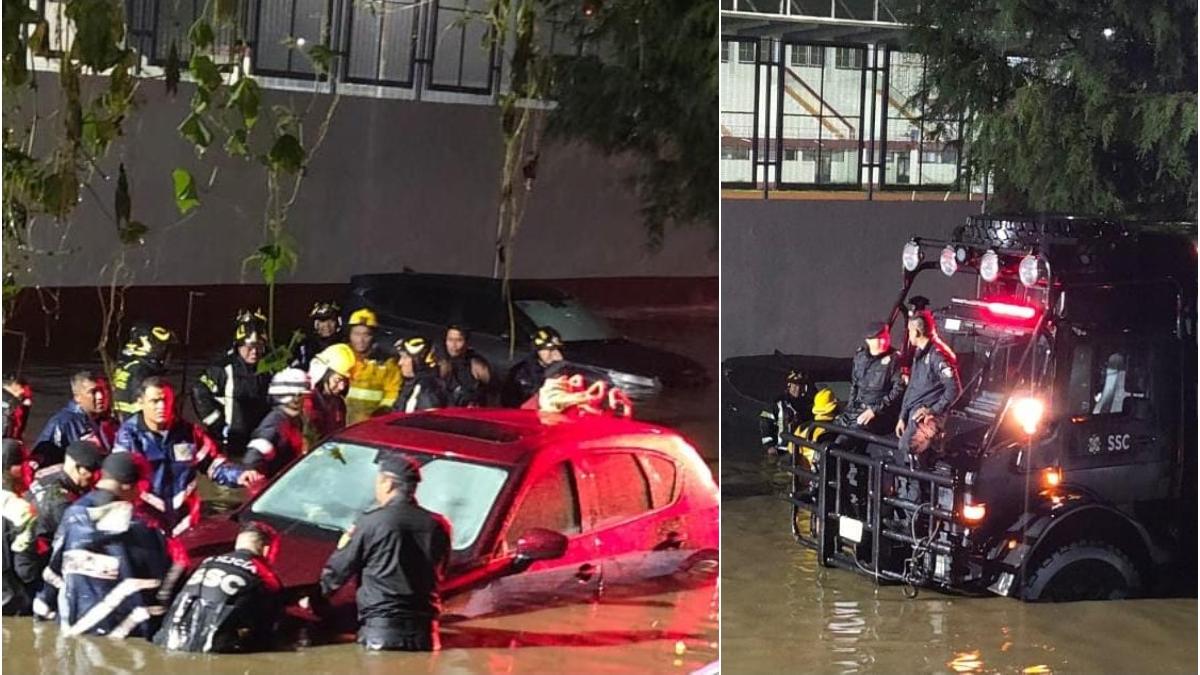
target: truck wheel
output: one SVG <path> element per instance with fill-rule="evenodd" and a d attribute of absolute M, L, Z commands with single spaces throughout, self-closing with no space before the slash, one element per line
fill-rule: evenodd
<path fill-rule="evenodd" d="M 1141 580 L 1136 564 L 1123 550 L 1104 541 L 1086 540 L 1064 545 L 1043 559 L 1027 576 L 1022 596 L 1026 601 L 1059 602 L 1124 599 L 1135 595 L 1140 590 Z"/>

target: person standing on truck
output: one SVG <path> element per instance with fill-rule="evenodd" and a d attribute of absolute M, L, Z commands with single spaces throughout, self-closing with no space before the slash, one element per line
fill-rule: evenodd
<path fill-rule="evenodd" d="M 309 316 L 311 325 L 303 340 L 296 345 L 290 366 L 306 371 L 314 357 L 330 346 L 342 342 L 340 308 L 336 302 L 316 302 L 310 311 Z"/>
<path fill-rule="evenodd" d="M 354 577 L 358 580 L 356 600 L 360 625 L 357 642 L 369 650 L 431 651 L 439 649 L 438 619 L 441 611 L 440 588 L 448 564 L 451 547 L 451 526 L 445 518 L 419 506 L 414 495 L 421 477 L 417 463 L 398 453 L 382 451 L 375 486 L 376 506 L 365 511 L 342 539 L 321 573 L 318 603 Z"/>
<path fill-rule="evenodd" d="M 270 373 L 258 371 L 258 365 L 268 342 L 266 317 L 259 312 L 244 310 L 238 313 L 235 323 L 235 338 L 233 346 L 218 363 L 208 368 L 201 376 L 192 389 L 195 412 L 210 436 L 221 441 L 225 452 L 242 451 L 254 430 L 271 409 L 267 392 L 271 377 Z"/>
<path fill-rule="evenodd" d="M 34 446 L 32 454 L 38 467 L 47 467 L 62 463 L 66 448 L 75 441 L 85 439 L 92 441 L 106 454 L 111 450 L 119 424 L 110 414 L 111 395 L 106 377 L 89 371 L 79 371 L 72 376 L 70 382 L 73 400 L 51 418 L 41 432 Z"/>
<path fill-rule="evenodd" d="M 520 407 L 540 390 L 546 378 L 546 370 L 552 365 L 563 360 L 563 341 L 560 334 L 552 326 L 542 326 L 535 331 L 532 341 L 533 352 L 510 369 L 502 394 L 501 406 L 513 408 Z"/>
<path fill-rule="evenodd" d="M 871 322 L 866 327 L 864 334 L 865 345 L 858 348 L 853 358 L 850 395 L 845 408 L 835 422 L 840 426 L 855 428 L 878 434 L 895 425 L 888 418 L 896 415 L 895 407 L 902 399 L 905 387 L 900 371 L 899 352 L 891 348 L 890 328 L 883 322 Z"/>
<path fill-rule="evenodd" d="M 901 405 L 900 416 L 895 428 L 896 435 L 900 440 L 892 461 L 899 465 L 911 468 L 921 468 L 922 460 L 943 430 L 946 416 L 961 392 L 961 387 L 956 356 L 944 342 L 934 340 L 934 317 L 927 309 L 912 313 L 907 322 L 909 341 L 914 348 L 910 380 Z M 916 483 L 903 477 L 897 477 L 897 489 L 900 497 L 914 501 L 920 498 Z"/>
<path fill-rule="evenodd" d="M 120 421 L 140 412 L 138 400 L 142 381 L 149 377 L 164 377 L 171 347 L 178 342 L 173 332 L 165 327 L 138 321 L 131 327 L 128 340 L 121 350 L 121 359 L 113 373 L 113 407 Z"/>
<path fill-rule="evenodd" d="M 378 323 L 375 313 L 369 309 L 363 308 L 351 313 L 348 322 L 348 343 L 355 355 L 355 364 L 351 374 L 349 390 L 345 398 L 348 425 L 352 425 L 378 414 L 390 411 L 399 393 L 402 378 L 397 360 L 389 355 L 376 356 L 374 336 Z"/>
<path fill-rule="evenodd" d="M 759 421 L 761 446 L 768 455 L 774 455 L 789 446 L 783 439 L 783 435 L 795 429 L 807 416 L 803 414 L 805 403 L 804 399 L 807 394 L 809 386 L 806 375 L 798 370 L 789 370 L 785 380 L 785 391 L 774 402 L 771 409 L 761 411 Z"/>

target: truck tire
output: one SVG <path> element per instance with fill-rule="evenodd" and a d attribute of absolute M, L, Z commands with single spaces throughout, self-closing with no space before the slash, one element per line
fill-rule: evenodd
<path fill-rule="evenodd" d="M 1135 596 L 1141 588 L 1141 576 L 1135 563 L 1122 549 L 1109 543 L 1096 540 L 1083 540 L 1064 545 L 1040 560 L 1027 576 L 1021 596 L 1025 601 L 1046 602 L 1065 602 L 1087 600 L 1114 600 Z"/>

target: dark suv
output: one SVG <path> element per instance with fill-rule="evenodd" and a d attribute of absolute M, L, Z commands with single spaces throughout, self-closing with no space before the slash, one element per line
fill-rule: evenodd
<path fill-rule="evenodd" d="M 398 337 L 422 335 L 441 348 L 446 326 L 454 324 L 471 330 L 471 346 L 489 360 L 501 378 L 515 362 L 529 353 L 531 337 L 537 326 L 550 325 L 560 332 L 565 343 L 564 355 L 570 362 L 601 369 L 635 401 L 654 397 L 665 387 L 699 386 L 707 380 L 703 366 L 691 359 L 629 340 L 617 334 L 610 325 L 567 294 L 548 285 L 532 281 L 515 280 L 511 282 L 514 303 L 513 330 L 499 280 L 491 278 L 406 272 L 402 273 L 357 275 L 351 278 L 351 288 L 345 305 L 347 313 L 366 306 L 376 313 L 379 321 L 379 344 L 389 345 Z M 510 337 L 515 330 L 515 351 L 510 358 Z"/>

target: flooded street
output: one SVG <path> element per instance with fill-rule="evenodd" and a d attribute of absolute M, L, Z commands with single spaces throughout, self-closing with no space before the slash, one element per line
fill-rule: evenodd
<path fill-rule="evenodd" d="M 690 673 L 718 660 L 719 595 L 715 580 L 685 589 L 660 587 L 620 593 L 606 592 L 595 602 L 540 608 L 527 608 L 515 613 L 457 621 L 452 617 L 442 624 L 442 651 L 434 654 L 366 654 L 356 644 L 305 645 L 303 639 L 283 651 L 246 655 L 212 655 L 170 654 L 138 638 L 118 642 L 96 637 L 65 638 L 56 627 L 23 617 L 3 619 L 3 666 L 8 673 L 202 673 L 206 674 L 377 673 Z M 670 394 L 658 401 L 635 410 L 636 417 L 677 427 L 698 449 L 715 472 L 717 456 L 717 319 L 715 306 L 683 310 L 651 311 L 613 317 L 613 324 L 627 336 L 695 358 L 708 368 L 711 382 L 703 387 Z M 26 364 L 24 375 L 34 381 L 35 407 L 26 436 L 31 441 L 51 414 L 64 403 L 69 392 L 66 379 L 77 364 Z M 206 485 L 203 492 L 207 501 L 228 507 L 240 492 Z M 194 377 L 199 367 L 193 362 L 189 371 Z"/>
<path fill-rule="evenodd" d="M 1196 672 L 1197 599 L 1162 599 L 1052 605 L 1023 604 L 1007 598 L 958 598 L 923 589 L 915 600 L 906 599 L 900 586 L 875 586 L 868 577 L 818 566 L 815 553 L 796 544 L 789 531 L 790 505 L 775 495 L 786 487 L 771 466 L 751 452 L 739 452 L 726 441 L 723 460 L 722 549 L 722 585 L 724 590 L 722 660 L 730 673 L 818 672 L 823 673 L 1151 673 Z"/>

